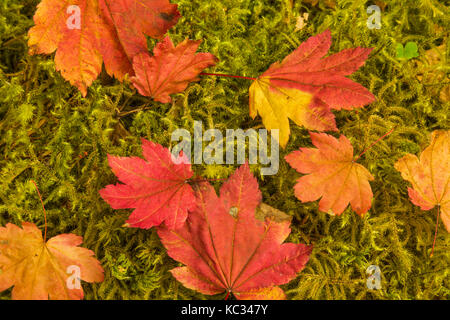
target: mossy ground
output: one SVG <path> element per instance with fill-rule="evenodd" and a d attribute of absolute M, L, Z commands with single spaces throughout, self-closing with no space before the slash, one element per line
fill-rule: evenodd
<path fill-rule="evenodd" d="M 448 1 L 424 0 L 410 1 L 398 0 L 388 1 L 381 18 L 382 29 L 368 29 L 366 7 L 373 2 L 339 0 L 333 9 L 321 1 L 316 6 L 297 0 L 175 0 L 183 17 L 170 33 L 175 44 L 186 38 L 203 40 L 199 51 L 214 53 L 221 61 L 209 71 L 255 77 L 291 52 L 304 40 L 328 28 L 332 31 L 333 42 L 331 53 L 357 46 L 375 48 L 365 65 L 351 77 L 370 89 L 377 98 L 376 102 L 358 111 L 335 111 L 339 131 L 350 139 L 357 153 L 395 126 L 395 131 L 363 156 L 359 162 L 368 168 L 375 178 L 371 185 L 374 192 L 373 208 L 363 219 L 348 209 L 339 217 L 319 212 L 317 201 L 303 204 L 294 197 L 293 188 L 298 174 L 281 159 L 278 175 L 261 178 L 258 166 L 251 167 L 259 181 L 265 202 L 293 216 L 291 242 L 314 243 L 315 249 L 306 269 L 292 282 L 283 286 L 290 299 L 448 299 L 450 294 L 449 265 L 450 238 L 440 221 L 434 257 L 429 257 L 433 240 L 436 209 L 424 212 L 410 202 L 407 193 L 407 184 L 393 166 L 395 161 L 406 153 L 418 153 L 428 144 L 430 132 L 436 129 L 449 129 L 449 102 L 438 95 L 449 82 L 449 48 L 447 44 L 450 27 Z M 117 180 L 107 165 L 106 153 L 123 156 L 140 155 L 140 138 L 144 137 L 168 147 L 171 133 L 175 128 L 193 129 L 193 120 L 201 120 L 207 128 L 258 128 L 262 126 L 260 117 L 253 120 L 248 115 L 248 80 L 207 77 L 189 86 L 186 91 L 175 95 L 172 104 L 161 104 L 141 96 L 126 83 L 122 84 L 102 73 L 84 98 L 55 71 L 52 56 L 30 56 L 27 52 L 27 30 L 33 25 L 32 18 L 39 0 L 2 0 L 0 4 L 0 225 L 30 220 L 43 229 L 44 223 L 42 208 L 30 178 L 38 183 L 47 210 L 49 236 L 70 232 L 84 236 L 84 245 L 95 251 L 105 270 L 105 281 L 100 284 L 83 284 L 87 299 L 200 299 L 211 298 L 185 288 L 172 277 L 168 271 L 179 264 L 168 257 L 154 230 L 139 230 L 121 227 L 131 210 L 113 210 L 99 197 L 98 190 Z M 281 150 L 280 159 L 293 150 L 311 145 L 307 129 L 291 125 L 292 134 L 287 149 Z M 420 56 L 407 62 L 395 58 L 396 43 L 417 42 Z M 212 178 L 226 178 L 236 167 L 193 165 L 196 173 Z M 382 274 L 382 290 L 368 290 L 366 286 L 366 267 L 378 264 Z M 300 31 L 295 31 L 296 16 L 309 11 L 308 25 Z M 437 47 L 442 48 L 431 65 L 424 55 Z M 3 299 L 10 299 L 10 289 L 0 294 Z M 156 42 L 149 41 L 150 51 Z M 223 299 L 224 294 L 212 298 Z"/>

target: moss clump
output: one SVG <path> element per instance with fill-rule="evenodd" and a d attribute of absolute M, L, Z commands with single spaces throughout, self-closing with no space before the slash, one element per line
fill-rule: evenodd
<path fill-rule="evenodd" d="M 372 91 L 377 98 L 376 102 L 358 111 L 336 112 L 338 128 L 351 140 L 357 154 L 395 125 L 395 132 L 366 153 L 360 161 L 374 176 L 374 203 L 369 213 L 362 219 L 348 209 L 338 218 L 317 211 L 317 202 L 302 204 L 294 197 L 293 188 L 297 174 L 282 159 L 278 175 L 260 178 L 258 165 L 252 168 L 259 180 L 265 202 L 293 216 L 292 232 L 288 241 L 316 244 L 306 269 L 293 281 L 284 287 L 290 299 L 448 299 L 450 294 L 449 253 L 450 238 L 441 222 L 434 257 L 429 258 L 434 233 L 435 211 L 424 212 L 408 201 L 407 184 L 392 165 L 405 153 L 417 153 L 427 145 L 430 131 L 449 128 L 449 102 L 435 94 L 449 83 L 449 48 L 447 44 L 450 27 L 447 1 L 427 0 L 411 1 L 389 0 L 381 16 L 382 29 L 368 29 L 366 8 L 372 2 L 340 0 L 332 7 L 321 1 L 316 6 L 301 1 L 273 0 L 175 0 L 183 17 L 169 33 L 176 44 L 185 38 L 204 39 L 199 50 L 212 53 L 221 59 L 213 71 L 244 76 L 257 76 L 272 63 L 283 58 L 310 36 L 329 28 L 333 36 L 332 53 L 352 46 L 375 47 L 365 66 L 351 77 Z M 168 257 L 155 232 L 121 227 L 130 210 L 113 211 L 99 196 L 98 190 L 116 180 L 106 162 L 106 153 L 124 156 L 140 155 L 140 136 L 170 147 L 170 133 L 176 128 L 192 129 L 194 120 L 201 121 L 210 128 L 256 128 L 262 125 L 260 118 L 250 119 L 248 109 L 248 89 L 250 84 L 247 80 L 209 77 L 190 85 L 186 91 L 175 95 L 172 104 L 161 104 L 140 96 L 127 83 L 121 84 L 102 73 L 84 98 L 57 73 L 51 56 L 28 56 L 27 51 L 27 35 L 38 0 L 2 0 L 0 7 L 0 223 L 31 221 L 42 227 L 44 222 L 41 207 L 30 178 L 38 182 L 48 214 L 49 237 L 69 231 L 84 236 L 85 246 L 94 250 L 105 268 L 106 279 L 102 284 L 84 285 L 87 299 L 203 299 L 207 297 L 183 287 L 167 272 L 179 264 Z M 310 146 L 309 134 L 304 128 L 292 125 L 292 134 L 286 150 L 281 150 L 280 159 L 301 146 Z M 396 59 L 396 44 L 416 41 L 420 57 L 406 61 Z M 368 290 L 366 286 L 366 267 L 378 264 L 382 273 L 382 290 Z M 234 167 L 195 165 L 194 170 L 207 177 L 226 178 Z M 427 50 L 441 47 L 439 63 L 430 66 L 420 62 Z M 310 13 L 307 26 L 295 32 L 296 18 L 304 12 Z M 440 75 L 439 82 L 423 75 L 438 71 Z M 11 291 L 4 291 L 0 296 L 8 300 Z M 149 51 L 155 43 L 150 40 Z"/>

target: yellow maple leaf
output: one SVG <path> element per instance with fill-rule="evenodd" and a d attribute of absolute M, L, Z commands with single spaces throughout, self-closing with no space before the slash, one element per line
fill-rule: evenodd
<path fill-rule="evenodd" d="M 72 234 L 62 234 L 54 237 L 45 242 L 40 231 L 35 224 L 24 222 L 22 228 L 10 223 L 0 229 L 0 292 L 14 286 L 12 293 L 12 299 L 19 300 L 45 300 L 49 299 L 62 300 L 68 300 L 83 299 L 83 288 L 71 282 L 71 275 L 78 275 L 74 273 L 67 273 L 74 267 L 79 270 L 79 278 L 88 282 L 102 282 L 104 277 L 102 268 L 98 260 L 93 257 L 94 252 L 85 248 L 78 247 L 82 242 L 82 237 Z M 73 285 L 68 285 L 69 281 Z"/>
<path fill-rule="evenodd" d="M 408 187 L 408 192 L 411 202 L 419 207 L 423 210 L 429 210 L 433 208 L 437 205 L 441 208 L 442 213 L 441 218 L 448 232 L 450 232 L 450 155 L 450 131 L 437 130 L 432 133 L 432 137 L 430 145 L 424 149 L 419 158 L 411 154 L 407 154 L 395 163 L 395 168 L 401 173 L 402 178 L 410 182 L 413 188 Z"/>
<path fill-rule="evenodd" d="M 289 139 L 290 131 L 289 122 L 288 118 L 291 118 L 296 124 L 301 125 L 307 122 L 307 119 L 312 111 L 308 106 L 312 100 L 312 95 L 295 89 L 279 88 L 275 91 L 270 89 L 269 80 L 262 78 L 258 78 L 251 86 L 249 90 L 252 97 L 250 101 L 250 116 L 254 119 L 258 113 L 262 118 L 264 126 L 270 131 L 273 129 L 279 129 L 279 141 L 282 148 L 286 145 Z"/>

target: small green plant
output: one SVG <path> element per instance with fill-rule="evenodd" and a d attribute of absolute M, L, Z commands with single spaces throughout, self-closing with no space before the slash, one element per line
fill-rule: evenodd
<path fill-rule="evenodd" d="M 396 46 L 396 58 L 398 59 L 405 60 L 409 60 L 413 58 L 415 58 L 419 56 L 417 44 L 414 42 L 407 42 L 405 46 L 399 43 Z"/>

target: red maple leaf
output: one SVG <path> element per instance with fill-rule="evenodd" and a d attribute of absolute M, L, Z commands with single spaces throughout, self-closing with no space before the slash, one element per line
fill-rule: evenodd
<path fill-rule="evenodd" d="M 164 103 L 172 102 L 169 94 L 180 92 L 184 90 L 190 82 L 199 80 L 198 75 L 204 69 L 215 64 L 218 60 L 215 56 L 209 53 L 195 53 L 202 41 L 185 40 L 175 47 L 169 37 L 166 37 L 163 41 L 157 44 L 154 50 L 154 56 L 151 56 L 147 53 L 142 53 L 136 56 L 133 61 L 133 66 L 136 76 L 130 79 L 141 95 L 151 97 L 155 100 Z"/>
<path fill-rule="evenodd" d="M 327 57 L 322 58 L 328 51 L 331 45 L 331 33 L 329 29 L 322 33 L 310 38 L 299 46 L 296 50 L 289 55 L 280 63 L 276 62 L 264 73 L 259 77 L 270 77 L 270 82 L 274 87 L 295 88 L 313 94 L 315 98 L 320 100 L 328 106 L 334 109 L 351 109 L 355 107 L 361 107 L 374 101 L 376 97 L 360 84 L 353 81 L 345 76 L 353 73 L 362 66 L 372 50 L 372 48 L 363 48 L 359 47 L 346 49 Z"/>
<path fill-rule="evenodd" d="M 342 51 L 324 58 L 331 45 L 331 32 L 327 30 L 321 34 L 311 37 L 285 58 L 281 63 L 276 62 L 271 65 L 268 70 L 256 79 L 250 87 L 250 114 L 253 119 L 259 113 L 267 130 L 280 129 L 280 145 L 285 148 L 289 138 L 290 131 L 288 118 L 308 129 L 321 131 L 330 130 L 337 131 L 334 116 L 330 109 L 351 109 L 355 107 L 361 107 L 374 101 L 375 97 L 365 88 L 360 84 L 344 76 L 350 75 L 363 65 L 372 49 L 360 47 L 342 50 Z"/>
<path fill-rule="evenodd" d="M 135 208 L 127 222 L 130 227 L 137 227 L 147 229 L 163 223 L 170 229 L 181 227 L 187 218 L 187 211 L 195 209 L 195 198 L 193 190 L 187 182 L 193 174 L 187 157 L 181 154 L 177 159 L 173 159 L 169 150 L 158 144 L 142 139 L 142 146 L 144 159 L 137 157 L 120 157 L 108 155 L 109 164 L 115 174 L 124 184 L 109 185 L 99 191 L 102 198 L 110 204 L 113 209 Z"/>
<path fill-rule="evenodd" d="M 170 230 L 163 226 L 158 228 L 158 233 L 170 256 L 186 266 L 171 270 L 173 276 L 187 287 L 209 295 L 225 292 L 232 293 L 239 299 L 284 299 L 286 294 L 277 286 L 284 284 L 295 278 L 308 261 L 312 248 L 303 244 L 283 243 L 290 232 L 290 219 L 272 219 L 268 213 L 265 220 L 256 219 L 255 213 L 261 201 L 261 194 L 256 180 L 250 172 L 246 163 L 238 169 L 221 188 L 219 198 L 210 183 L 200 183 L 196 193 L 198 205 L 189 215 L 185 225 L 181 229 Z"/>
<path fill-rule="evenodd" d="M 176 4 L 170 4 L 168 0 L 69 0 L 65 1 L 57 0 L 42 0 L 34 17 L 35 26 L 30 29 L 28 42 L 31 54 L 50 54 L 56 51 L 55 61 L 56 69 L 61 72 L 63 77 L 82 92 L 83 96 L 87 94 L 87 89 L 97 77 L 101 70 L 103 60 L 108 74 L 122 81 L 125 74 L 134 75 L 132 60 L 135 55 L 141 52 L 147 52 L 146 35 L 159 39 L 177 22 L 180 16 Z"/>

